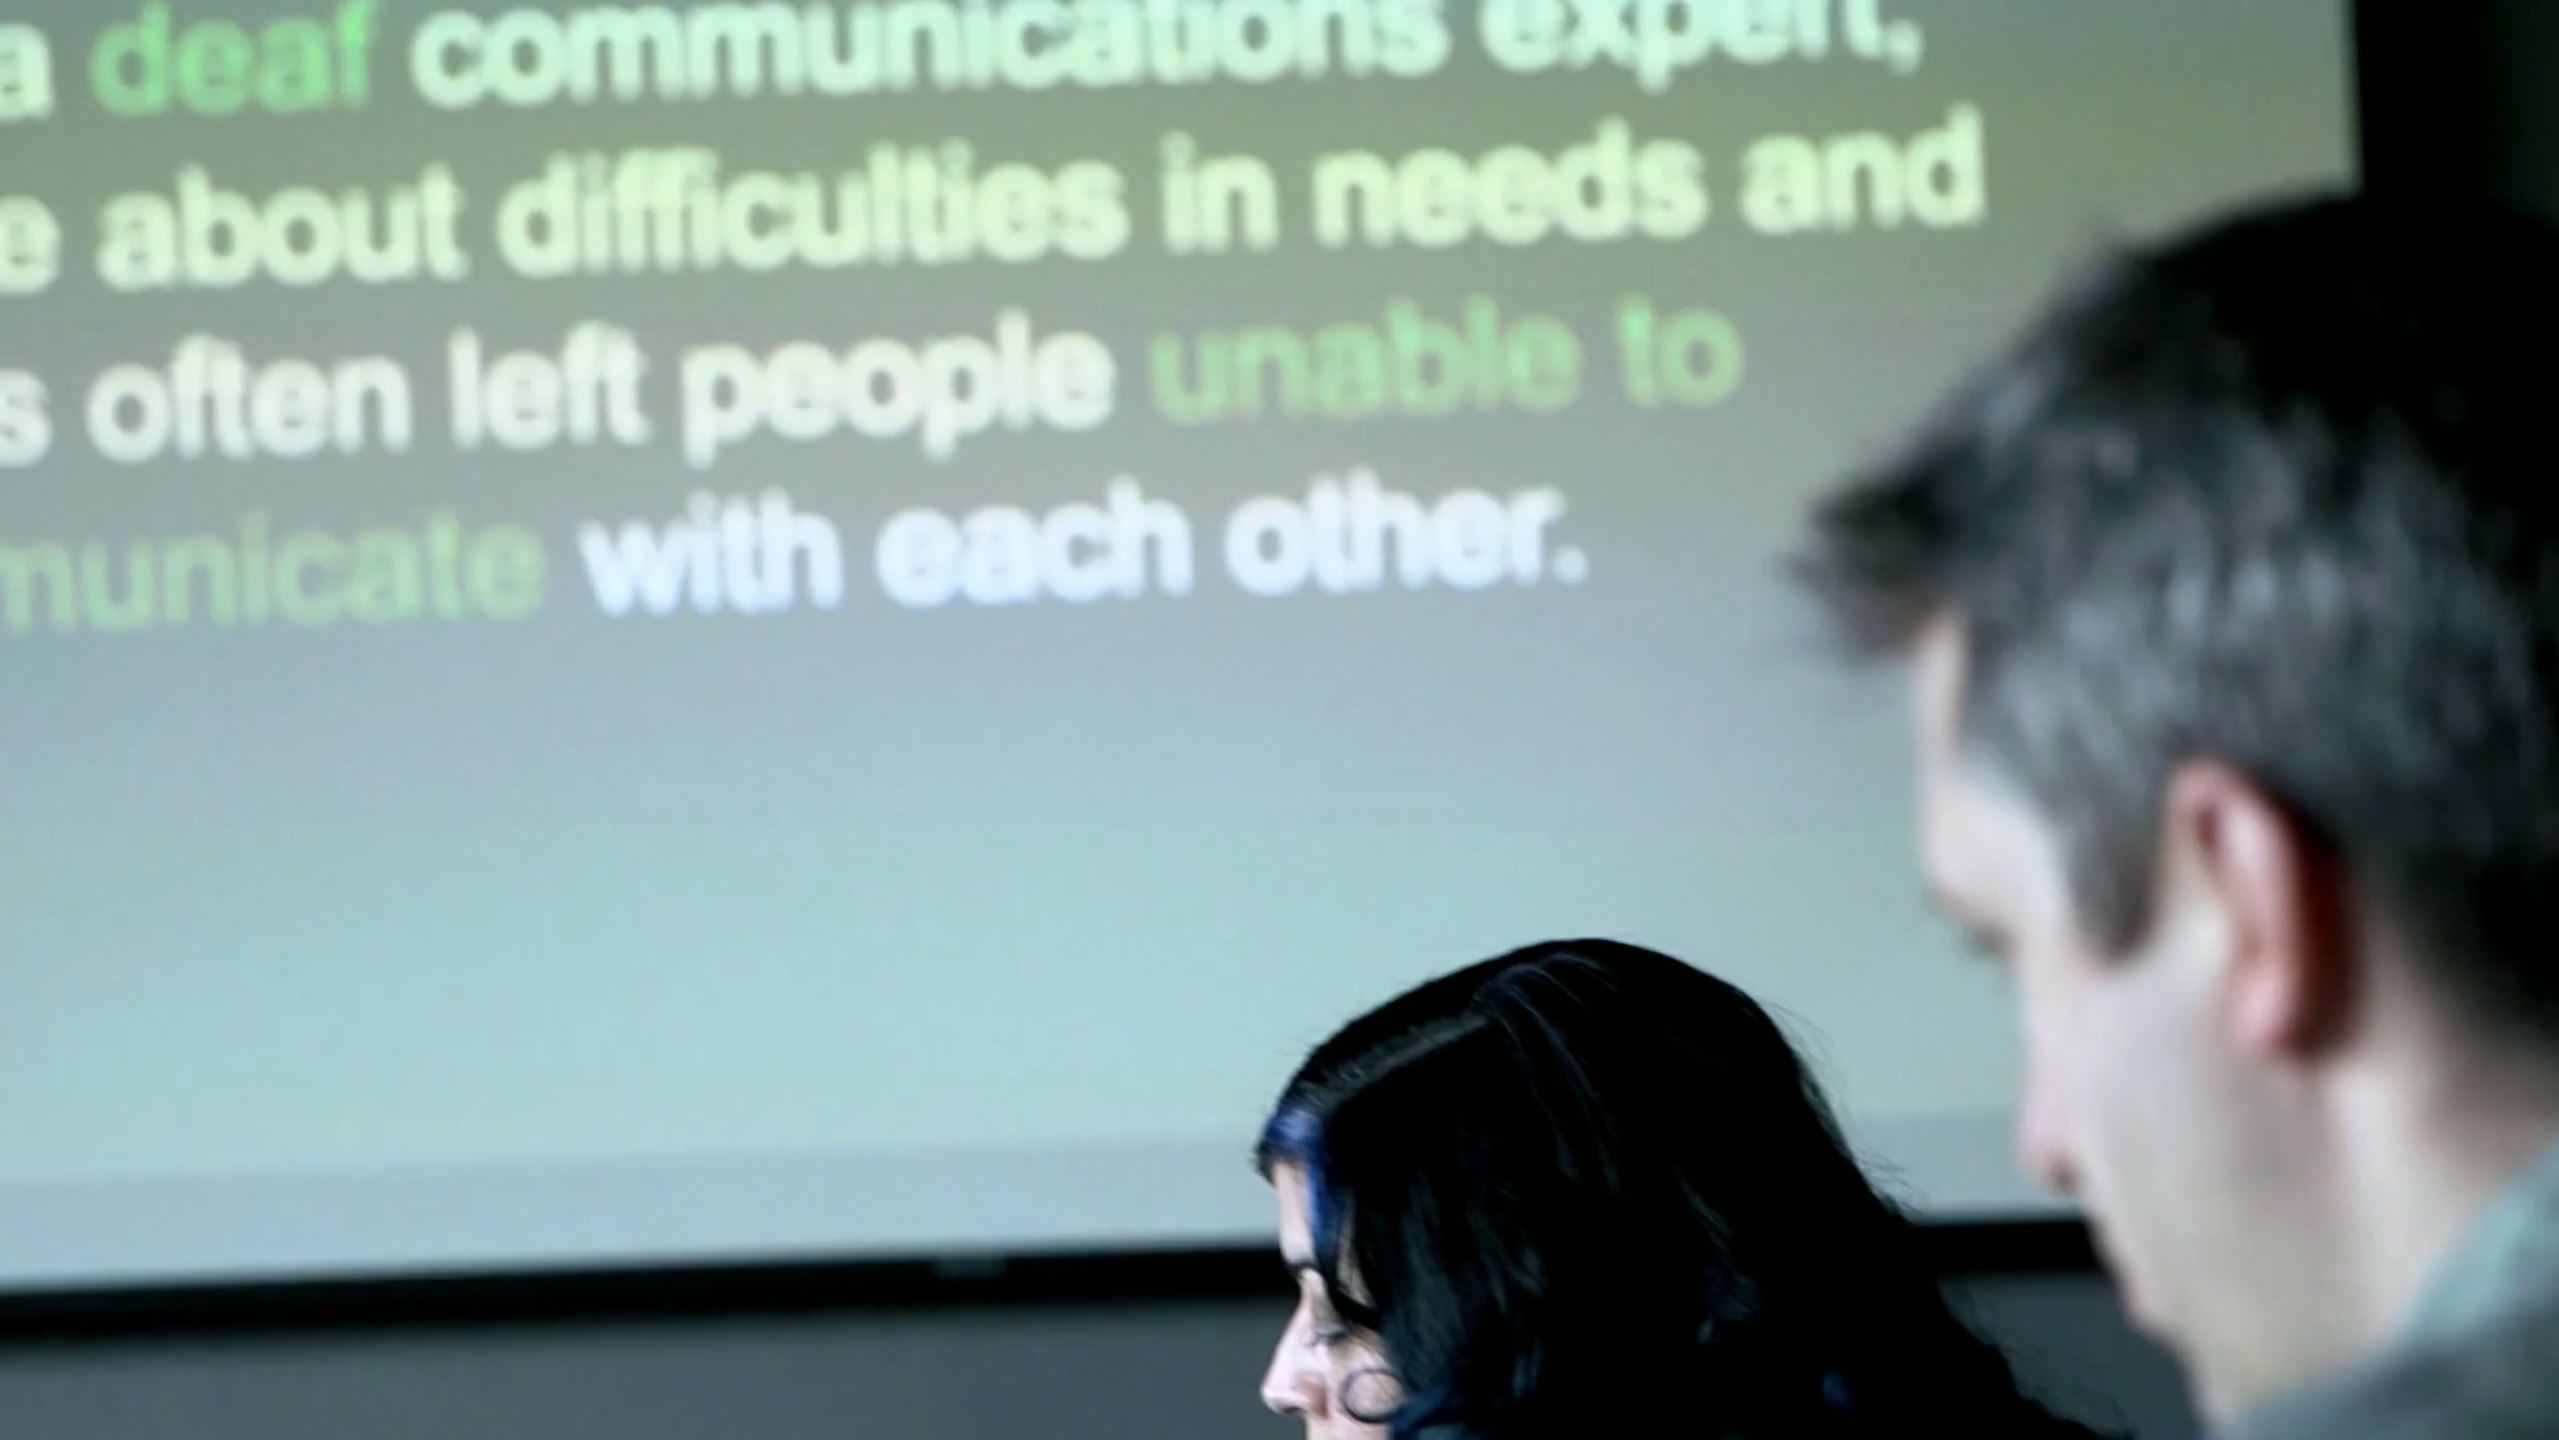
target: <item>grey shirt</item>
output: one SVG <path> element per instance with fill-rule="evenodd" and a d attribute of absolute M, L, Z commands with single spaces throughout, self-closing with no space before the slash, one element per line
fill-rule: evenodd
<path fill-rule="evenodd" d="M 2397 1344 L 2374 1361 L 2262 1408 L 2225 1433 L 2231 1440 L 2559 1440 L 2559 1143 L 2553 1143 L 2470 1232 L 2438 1273 Z"/>

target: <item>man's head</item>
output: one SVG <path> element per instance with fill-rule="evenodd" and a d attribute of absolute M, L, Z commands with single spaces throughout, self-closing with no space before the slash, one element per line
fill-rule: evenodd
<path fill-rule="evenodd" d="M 1805 569 L 1861 643 L 1916 655 L 1924 865 L 1942 902 L 2014 967 L 2023 1008 L 2028 1076 L 2018 1141 L 2029 1170 L 2084 1200 L 2139 1317 L 2188 1354 L 2212 1404 L 2238 1403 L 2336 1362 L 2374 1337 L 2349 1259 L 2320 1251 L 2369 1223 L 2367 1092 L 2427 1047 L 2552 1059 L 2559 1050 L 2559 693 L 2559 239 L 2520 218 L 2325 200 L 2262 210 L 2089 269 L 1899 457 L 1822 507 Z"/>

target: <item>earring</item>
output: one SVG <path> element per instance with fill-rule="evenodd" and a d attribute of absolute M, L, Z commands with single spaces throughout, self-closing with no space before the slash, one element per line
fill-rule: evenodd
<path fill-rule="evenodd" d="M 1391 1372 L 1383 1366 L 1367 1366 L 1351 1372 L 1341 1382 L 1337 1396 L 1339 1407 L 1344 1415 L 1363 1424 L 1378 1425 L 1388 1424 L 1401 1404 L 1400 1388 Z"/>

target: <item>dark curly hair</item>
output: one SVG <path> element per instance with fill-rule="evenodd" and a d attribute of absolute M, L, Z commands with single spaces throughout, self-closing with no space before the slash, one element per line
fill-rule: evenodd
<path fill-rule="evenodd" d="M 1846 1147 L 1822 1092 L 1769 1014 L 1739 990 L 1675 959 L 1627 944 L 1575 940 L 1526 948 L 1437 978 L 1352 1022 L 1314 1051 L 1283 1091 L 1257 1150 L 1263 1173 L 1294 1166 L 1309 1179 L 1317 1268 L 1342 1319 L 1372 1334 L 1399 1384 L 1393 1413 L 1366 1415 L 1403 1440 L 1566 1440 L 1613 1433 L 1760 1440 L 1916 1434 L 1937 1426 L 1965 1436 L 2090 1436 L 2022 1394 L 2004 1358 L 1953 1315 L 1904 1215 L 1871 1186 Z"/>

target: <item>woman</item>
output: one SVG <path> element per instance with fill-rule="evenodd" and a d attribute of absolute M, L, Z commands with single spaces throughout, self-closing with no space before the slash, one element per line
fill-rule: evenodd
<path fill-rule="evenodd" d="M 1845 1148 L 1821 1092 L 1768 1014 L 1741 992 L 1667 956 L 1623 944 L 1573 941 L 1523 949 L 1433 981 L 1356 1020 L 1316 1049 L 1282 1093 L 1259 1147 L 1258 1163 L 1279 1194 L 1282 1252 L 1299 1276 L 1300 1300 L 1262 1387 L 1272 1409 L 1302 1419 L 1312 1440 L 1653 1440 L 1797 1440 L 1801 1437 L 2089 1435 L 2021 1395 L 2003 1358 L 1953 1317 L 1904 1217 L 1873 1190 Z"/>

